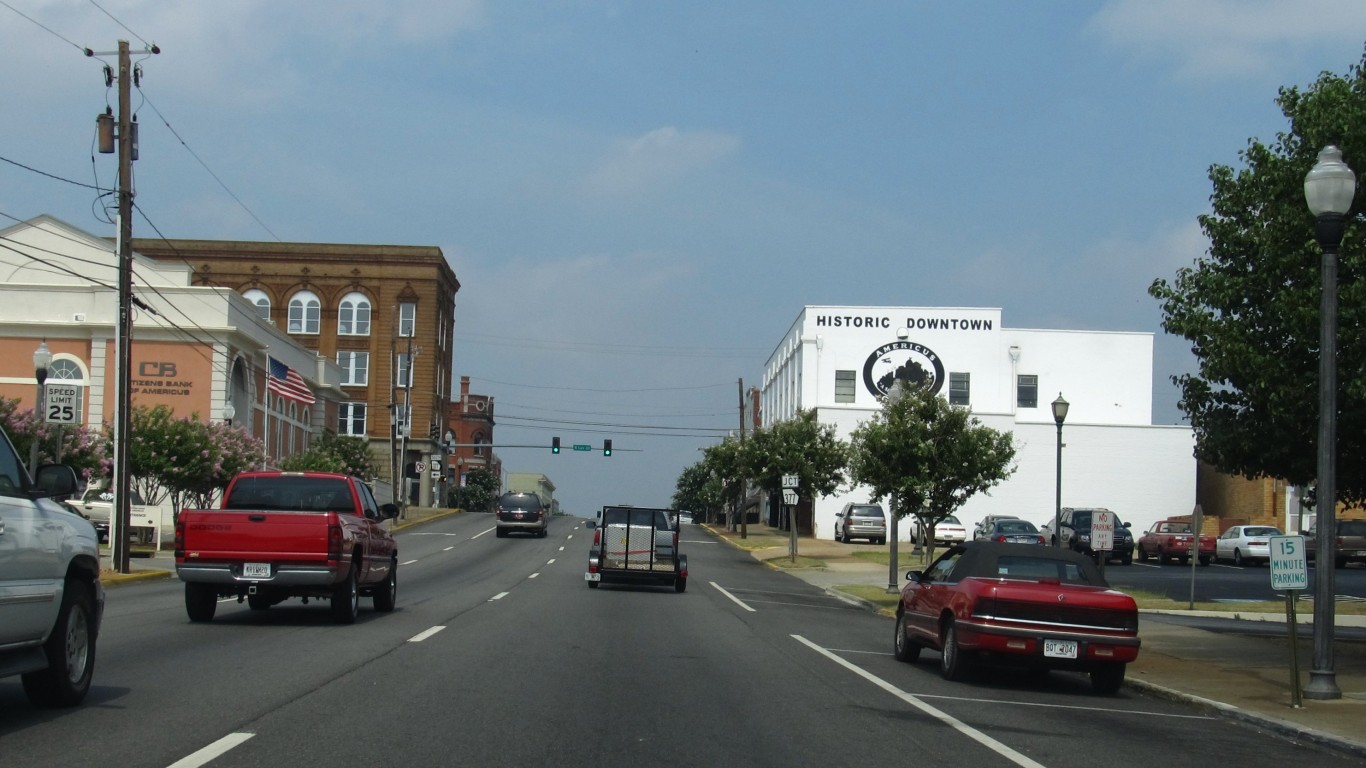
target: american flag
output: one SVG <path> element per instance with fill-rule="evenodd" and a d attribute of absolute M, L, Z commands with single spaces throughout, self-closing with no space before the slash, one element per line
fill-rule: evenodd
<path fill-rule="evenodd" d="M 299 373 L 293 369 L 273 358 L 268 356 L 269 370 L 267 381 L 267 389 L 285 398 L 304 404 L 314 404 L 316 400 L 306 383 Z"/>

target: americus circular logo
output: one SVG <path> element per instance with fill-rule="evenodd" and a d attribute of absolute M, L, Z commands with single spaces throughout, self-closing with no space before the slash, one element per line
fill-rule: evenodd
<path fill-rule="evenodd" d="M 879 346 L 866 360 L 863 375 L 865 386 L 874 396 L 885 397 L 897 380 L 928 387 L 932 393 L 938 393 L 942 388 L 945 377 L 943 363 L 936 353 L 921 344 L 908 341 L 896 341 Z"/>

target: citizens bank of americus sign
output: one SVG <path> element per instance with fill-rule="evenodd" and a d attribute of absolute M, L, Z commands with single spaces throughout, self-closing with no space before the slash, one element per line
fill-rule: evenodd
<path fill-rule="evenodd" d="M 879 397 L 886 396 L 897 380 L 928 387 L 932 393 L 937 393 L 942 389 L 945 377 L 943 362 L 935 352 L 921 344 L 909 341 L 896 341 L 879 346 L 869 356 L 864 364 L 863 373 L 864 384 L 870 393 Z"/>

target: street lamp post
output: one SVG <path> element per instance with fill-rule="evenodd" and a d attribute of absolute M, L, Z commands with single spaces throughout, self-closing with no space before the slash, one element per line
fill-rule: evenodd
<path fill-rule="evenodd" d="M 231 426 L 235 415 L 235 407 L 229 399 L 223 406 L 222 413 L 224 421 L 227 426 Z"/>
<path fill-rule="evenodd" d="M 39 438 L 40 425 L 44 422 L 45 400 L 45 382 L 48 376 L 52 355 L 44 339 L 39 345 L 33 354 L 33 361 L 37 385 L 34 411 L 35 417 L 33 434 L 30 449 L 30 475 L 36 476 L 39 457 Z"/>
<path fill-rule="evenodd" d="M 1336 683 L 1333 658 L 1336 522 L 1336 482 L 1335 473 L 1337 386 L 1336 346 L 1337 326 L 1337 256 L 1354 196 L 1356 180 L 1353 172 L 1346 164 L 1338 147 L 1328 144 L 1319 153 L 1317 162 L 1304 179 L 1305 200 L 1315 217 L 1315 233 L 1321 249 L 1321 281 L 1319 423 L 1317 452 L 1316 519 L 1316 567 L 1313 628 L 1314 648 L 1310 680 L 1302 694 L 1309 699 L 1340 699 L 1342 694 Z"/>
<path fill-rule="evenodd" d="M 1062 547 L 1062 542 L 1060 530 L 1061 493 L 1062 434 L 1063 425 L 1069 409 L 1069 403 L 1065 400 L 1060 392 L 1058 397 L 1051 404 L 1053 414 L 1057 429 L 1056 468 L 1056 490 L 1054 523 L 1052 531 L 1055 547 Z"/>

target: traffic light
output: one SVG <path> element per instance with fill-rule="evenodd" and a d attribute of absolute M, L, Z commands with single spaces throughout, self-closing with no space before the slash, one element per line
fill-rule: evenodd
<path fill-rule="evenodd" d="M 605 439 L 603 445 L 603 456 L 612 456 L 612 439 Z"/>
<path fill-rule="evenodd" d="M 560 437 L 556 436 L 552 438 L 552 445 L 551 449 L 553 454 L 560 454 Z"/>

